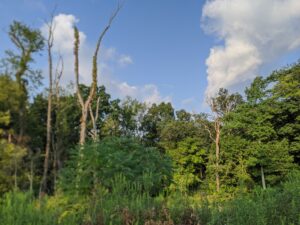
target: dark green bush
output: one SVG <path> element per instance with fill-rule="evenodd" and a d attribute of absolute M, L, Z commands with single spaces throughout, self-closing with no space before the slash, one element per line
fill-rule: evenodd
<path fill-rule="evenodd" d="M 125 138 L 109 137 L 95 143 L 88 143 L 82 147 L 79 146 L 72 151 L 72 157 L 63 171 L 61 178 L 60 187 L 65 191 L 70 192 L 77 191 L 77 193 L 90 195 L 91 191 L 99 186 L 111 189 L 111 181 L 116 175 L 121 174 L 125 177 L 128 182 L 133 182 L 141 184 L 145 188 L 151 191 L 151 194 L 156 194 L 170 184 L 172 171 L 170 159 L 163 155 L 155 148 L 149 147 L 145 147 L 138 141 L 131 138 Z"/>

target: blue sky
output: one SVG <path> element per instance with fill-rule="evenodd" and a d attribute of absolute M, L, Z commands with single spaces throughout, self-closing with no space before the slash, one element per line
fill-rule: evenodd
<path fill-rule="evenodd" d="M 296 42 L 291 48 L 290 44 L 298 36 L 299 26 L 295 22 L 300 17 L 299 4 L 296 0 L 287 0 L 285 7 L 293 7 L 295 12 L 291 16 L 276 23 L 271 9 L 269 14 L 264 13 L 266 23 L 261 23 L 255 19 L 261 15 L 257 9 L 266 5 L 249 5 L 242 7 L 248 0 L 241 0 L 238 6 L 233 5 L 236 0 L 229 0 L 226 6 L 222 0 L 207 2 L 203 0 L 126 0 L 124 6 L 106 37 L 103 43 L 103 55 L 100 59 L 102 68 L 100 76 L 104 81 L 112 95 L 116 97 L 123 97 L 128 93 L 142 100 L 151 99 L 155 101 L 169 100 L 178 108 L 185 108 L 191 111 L 202 111 L 207 109 L 203 102 L 207 93 L 211 93 L 221 85 L 239 91 L 257 74 L 265 74 L 282 65 L 294 62 L 298 59 L 300 42 Z M 71 15 L 77 20 L 76 24 L 85 37 L 85 46 L 83 60 L 89 61 L 88 55 L 93 47 L 99 34 L 116 5 L 117 1 L 111 0 L 66 0 L 62 1 L 20 0 L 0 0 L 0 56 L 3 57 L 4 50 L 12 47 L 6 34 L 9 24 L 15 19 L 37 28 L 41 28 L 56 4 L 57 6 L 56 15 Z M 288 23 L 286 32 L 293 40 L 272 31 Z M 37 61 L 37 67 L 45 70 L 45 52 Z M 273 5 L 275 9 L 281 1 L 277 0 L 265 0 L 269 5 Z M 238 30 L 233 24 L 237 21 L 241 21 Z M 284 38 L 289 40 L 278 44 L 277 40 Z M 258 35 L 254 36 L 250 28 L 257 30 Z M 119 63 L 125 58 L 130 59 L 123 64 Z M 245 18 L 240 12 L 250 16 Z M 271 31 L 265 34 L 266 27 Z M 205 18 L 201 23 L 202 13 Z M 207 76 L 211 78 L 208 85 Z M 275 51 L 268 51 L 269 47 Z M 71 55 L 65 54 L 70 59 Z M 205 63 L 208 58 L 210 63 Z M 249 27 L 249 31 L 244 27 Z"/>

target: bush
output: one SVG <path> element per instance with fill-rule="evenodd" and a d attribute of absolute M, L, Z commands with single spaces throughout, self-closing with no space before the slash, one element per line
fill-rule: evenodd
<path fill-rule="evenodd" d="M 108 137 L 96 143 L 88 143 L 82 147 L 79 146 L 72 151 L 72 157 L 63 171 L 61 178 L 60 187 L 65 191 L 70 192 L 77 191 L 77 193 L 88 195 L 97 187 L 102 186 L 109 189 L 111 188 L 111 181 L 116 175 L 121 174 L 125 177 L 128 182 L 135 182 L 150 190 L 151 194 L 156 194 L 170 184 L 172 170 L 170 159 L 160 153 L 156 148 L 150 147 L 145 147 L 138 141 L 131 138 L 126 138 Z"/>

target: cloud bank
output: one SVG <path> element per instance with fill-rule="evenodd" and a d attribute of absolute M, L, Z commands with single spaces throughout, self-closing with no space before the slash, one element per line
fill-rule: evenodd
<path fill-rule="evenodd" d="M 241 83 L 251 80 L 257 75 L 257 71 L 264 65 L 276 60 L 281 56 L 300 47 L 300 0 L 211 0 L 207 0 L 202 11 L 202 27 L 207 33 L 215 35 L 221 42 L 222 44 L 215 46 L 210 49 L 210 53 L 206 61 L 207 69 L 207 77 L 208 85 L 206 91 L 206 96 L 213 96 L 220 87 L 230 88 L 237 86 Z"/>
<path fill-rule="evenodd" d="M 120 67 L 123 68 L 134 63 L 134 62 L 131 56 L 127 54 L 120 54 L 115 47 L 108 48 L 102 47 L 99 52 L 98 75 L 98 84 L 103 85 L 107 88 L 107 91 L 115 97 L 122 98 L 129 96 L 151 104 L 152 103 L 158 103 L 164 101 L 171 101 L 170 97 L 162 97 L 157 86 L 152 84 L 147 84 L 140 86 L 134 86 L 115 78 L 113 72 L 116 67 Z M 54 17 L 54 24 L 55 28 L 54 33 L 54 40 L 53 53 L 62 55 L 64 62 L 64 73 L 62 79 L 62 85 L 67 85 L 70 81 L 74 81 L 74 58 L 73 53 L 74 33 L 73 28 L 80 20 L 71 14 L 60 14 Z M 81 32 L 80 33 L 79 66 L 80 78 L 80 82 L 90 86 L 91 80 L 92 58 L 94 50 L 94 46 L 87 42 L 87 37 L 85 33 Z M 48 27 L 45 23 L 41 28 L 41 32 L 46 38 L 48 35 Z"/>

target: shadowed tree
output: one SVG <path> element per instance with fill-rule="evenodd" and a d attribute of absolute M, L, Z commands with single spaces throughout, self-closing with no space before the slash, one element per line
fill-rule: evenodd
<path fill-rule="evenodd" d="M 17 141 L 20 145 L 24 136 L 25 126 L 25 116 L 27 96 L 27 88 L 28 82 L 27 78 L 31 78 L 33 80 L 39 80 L 39 73 L 30 69 L 29 64 L 34 61 L 32 57 L 33 53 L 39 52 L 43 48 L 44 44 L 44 40 L 39 30 L 33 29 L 19 22 L 14 21 L 10 26 L 9 35 L 10 38 L 20 53 L 15 55 L 13 52 L 7 52 L 10 57 L 6 60 L 11 63 L 14 70 L 14 74 L 19 87 L 20 97 L 20 103 L 18 115 L 19 119 L 19 132 Z"/>

